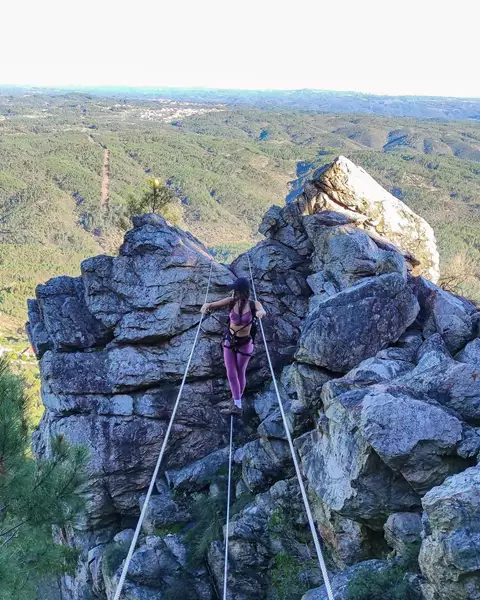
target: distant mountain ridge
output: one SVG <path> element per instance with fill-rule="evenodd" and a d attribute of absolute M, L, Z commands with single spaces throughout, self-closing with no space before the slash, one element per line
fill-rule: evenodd
<path fill-rule="evenodd" d="M 57 91 L 63 94 L 67 91 L 80 91 L 102 96 L 124 97 L 137 99 L 157 97 L 184 102 L 211 103 L 222 103 L 228 105 L 247 105 L 269 110 L 277 108 L 321 112 L 369 114 L 381 116 L 408 117 L 423 119 L 460 120 L 469 119 L 480 120 L 480 98 L 465 98 L 426 96 L 398 96 L 376 95 L 357 92 L 349 92 L 303 89 L 299 90 L 248 90 L 185 88 L 169 88 L 161 87 L 155 88 L 129 87 L 73 88 L 49 88 L 44 91 L 50 93 Z M 42 88 L 8 88 L 4 90 L 10 92 L 21 89 L 37 91 Z"/>

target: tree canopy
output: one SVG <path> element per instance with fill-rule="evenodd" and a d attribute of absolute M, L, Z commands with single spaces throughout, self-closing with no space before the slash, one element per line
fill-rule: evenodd
<path fill-rule="evenodd" d="M 83 470 L 87 456 L 85 449 L 70 447 L 61 436 L 51 440 L 48 458 L 36 458 L 31 454 L 29 430 L 26 412 L 26 399 L 22 380 L 11 373 L 7 362 L 3 358 L 0 362 L 0 597 L 4 600 L 31 600 L 35 595 L 35 586 L 40 576 L 63 573 L 72 569 L 76 563 L 77 553 L 67 546 L 55 542 L 52 533 L 52 525 L 59 532 L 74 521 L 82 511 L 85 504 L 80 492 L 84 479 Z"/>

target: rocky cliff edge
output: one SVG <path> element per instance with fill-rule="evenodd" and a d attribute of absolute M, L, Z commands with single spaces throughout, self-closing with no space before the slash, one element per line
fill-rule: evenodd
<path fill-rule="evenodd" d="M 266 238 L 249 252 L 257 291 L 267 311 L 266 335 L 308 486 L 317 526 L 328 554 L 336 600 L 347 599 L 348 583 L 361 568 L 374 572 L 387 567 L 387 557 L 415 556 L 421 570 L 410 575 L 420 596 L 429 600 L 480 600 L 480 508 L 478 455 L 480 451 L 480 367 L 479 310 L 470 302 L 441 290 L 432 281 L 438 274 L 438 255 L 430 226 L 343 157 L 317 174 L 299 198 L 283 208 L 271 207 L 259 228 Z M 38 287 L 35 300 L 29 301 L 28 331 L 40 363 L 45 414 L 33 440 L 36 453 L 48 456 L 51 436 L 61 433 L 72 443 L 90 448 L 87 514 L 74 528 L 55 532 L 59 540 L 81 551 L 76 574 L 62 578 L 63 600 L 111 599 L 164 435 L 195 332 L 212 264 L 211 301 L 223 296 L 234 276 L 249 275 L 245 254 L 228 267 L 217 263 L 199 241 L 153 214 L 135 218 L 117 257 L 100 256 L 84 261 L 80 278 L 58 277 Z M 306 522 L 261 342 L 249 367 L 246 423 L 235 431 L 235 503 L 229 532 L 213 527 L 224 503 L 228 424 L 218 410 L 229 397 L 221 353 L 221 325 L 211 317 L 206 318 L 174 427 L 166 459 L 128 575 L 124 600 L 162 600 L 182 594 L 186 598 L 212 600 L 222 585 L 224 535 L 230 536 L 230 597 L 241 600 L 278 597 L 278 580 L 285 581 L 285 560 L 295 575 L 297 598 L 309 588 L 304 600 L 327 598 L 314 562 Z"/>

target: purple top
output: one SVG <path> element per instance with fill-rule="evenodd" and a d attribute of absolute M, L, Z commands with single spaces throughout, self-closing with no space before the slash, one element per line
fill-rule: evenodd
<path fill-rule="evenodd" d="M 251 311 L 249 311 L 240 315 L 233 310 L 230 313 L 230 323 L 236 326 L 245 326 L 251 324 L 252 320 L 251 315 Z"/>

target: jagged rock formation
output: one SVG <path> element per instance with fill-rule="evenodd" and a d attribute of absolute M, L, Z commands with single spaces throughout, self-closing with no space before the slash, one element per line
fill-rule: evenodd
<path fill-rule="evenodd" d="M 291 428 L 309 488 L 315 520 L 328 553 L 337 597 L 347 600 L 348 584 L 361 567 L 374 572 L 388 567 L 387 554 L 393 550 L 398 558 L 420 552 L 421 570 L 411 578 L 427 600 L 462 600 L 479 597 L 480 553 L 476 530 L 467 525 L 479 511 L 477 456 L 480 451 L 479 313 L 474 304 L 445 292 L 415 272 L 434 273 L 438 258 L 427 225 L 383 192 L 373 188 L 378 223 L 370 216 L 359 220 L 360 190 L 367 175 L 343 158 L 319 175 L 316 197 L 309 183 L 304 195 L 283 208 L 271 207 L 259 228 L 267 238 L 249 252 L 258 293 L 267 310 L 266 333 Z M 111 600 L 130 538 L 155 463 L 197 325 L 212 265 L 211 300 L 221 297 L 233 276 L 249 276 L 247 256 L 240 256 L 229 268 L 215 263 L 200 242 L 152 214 L 136 219 L 117 257 L 100 256 L 83 262 L 81 278 L 56 278 L 38 289 L 37 300 L 29 302 L 29 332 L 40 361 L 43 399 L 47 410 L 34 440 L 37 453 L 48 453 L 50 436 L 57 433 L 91 448 L 88 513 L 75 530 L 57 532 L 59 539 L 81 550 L 77 574 L 63 579 L 62 600 Z M 209 316 L 205 321 L 164 464 L 127 580 L 124 600 L 162 600 L 182 595 L 193 600 L 214 598 L 223 581 L 223 537 L 228 534 L 230 547 L 230 597 L 239 600 L 275 599 L 276 584 L 294 567 L 296 597 L 311 587 L 304 600 L 327 598 L 317 568 L 275 394 L 270 387 L 262 345 L 258 344 L 249 369 L 247 396 L 250 409 L 248 424 L 235 430 L 235 501 L 228 533 L 217 520 L 224 502 L 228 424 L 218 409 L 229 396 L 220 349 L 221 324 Z M 412 243 L 421 231 L 426 235 L 414 258 Z M 322 210 L 349 204 L 356 210 Z M 398 225 L 407 222 L 404 241 Z M 371 232 L 375 226 L 387 240 Z"/>
<path fill-rule="evenodd" d="M 433 230 L 426 221 L 411 211 L 404 203 L 393 196 L 378 184 L 370 175 L 342 155 L 333 163 L 318 170 L 311 181 L 306 184 L 300 199 L 297 200 L 306 214 L 332 210 L 343 214 L 356 224 L 385 238 L 399 248 L 412 254 L 420 261 L 416 274 L 422 274 L 435 283 L 439 277 L 439 259 Z"/>

